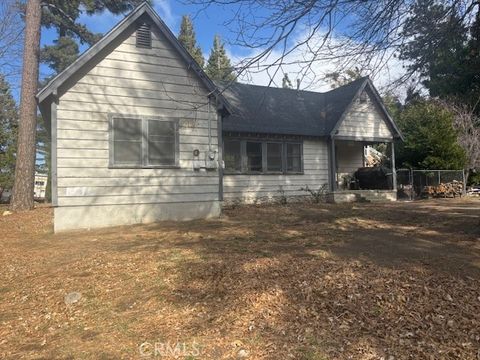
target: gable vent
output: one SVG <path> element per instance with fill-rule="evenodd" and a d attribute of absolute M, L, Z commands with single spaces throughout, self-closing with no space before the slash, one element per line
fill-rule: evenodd
<path fill-rule="evenodd" d="M 151 28 L 149 24 L 145 23 L 139 25 L 136 32 L 136 45 L 137 47 L 146 48 L 150 48 L 152 47 L 152 43 Z"/>

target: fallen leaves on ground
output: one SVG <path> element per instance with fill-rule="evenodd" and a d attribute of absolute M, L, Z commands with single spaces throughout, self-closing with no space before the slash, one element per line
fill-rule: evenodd
<path fill-rule="evenodd" d="M 480 202 L 472 200 L 436 200 L 413 203 L 333 205 L 307 204 L 248 206 L 227 210 L 222 218 L 181 223 L 171 222 L 59 234 L 51 234 L 51 209 L 44 207 L 25 213 L 16 213 L 0 218 L 2 241 L 0 280 L 0 358 L 99 358 L 110 359 L 142 357 L 220 359 L 477 359 L 480 347 L 480 233 L 478 229 Z"/>

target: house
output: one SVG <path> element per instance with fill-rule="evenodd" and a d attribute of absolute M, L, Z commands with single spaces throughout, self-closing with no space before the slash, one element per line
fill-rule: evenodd
<path fill-rule="evenodd" d="M 339 190 L 342 177 L 363 165 L 363 145 L 378 142 L 391 142 L 401 135 L 385 108 L 371 81 L 366 77 L 327 93 L 321 93 L 236 84 L 226 87 L 212 82 L 149 5 L 144 2 L 37 94 L 39 107 L 50 128 L 52 144 L 52 197 L 55 231 L 149 222 L 168 219 L 181 220 L 219 216 L 224 201 L 251 201 L 277 196 L 280 188 L 289 197 L 306 196 L 299 188 L 307 186 L 314 189 L 327 183 L 334 201 L 353 195 Z M 376 192 L 375 196 L 394 198 L 394 186 L 391 192 Z"/>

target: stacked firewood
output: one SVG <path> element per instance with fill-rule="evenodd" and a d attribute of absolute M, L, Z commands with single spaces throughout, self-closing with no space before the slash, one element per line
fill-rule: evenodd
<path fill-rule="evenodd" d="M 445 183 L 441 183 L 435 186 L 425 186 L 422 193 L 428 197 L 454 197 L 461 196 L 463 192 L 463 182 L 455 180 L 451 182 Z"/>

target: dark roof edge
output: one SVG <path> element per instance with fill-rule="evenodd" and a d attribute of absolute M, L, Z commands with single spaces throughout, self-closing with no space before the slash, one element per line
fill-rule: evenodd
<path fill-rule="evenodd" d="M 350 103 L 346 108 L 332 130 L 329 136 L 334 136 L 339 127 L 343 121 L 345 117 L 350 110 L 354 102 L 360 95 L 366 87 L 368 85 L 372 92 L 374 96 L 376 102 L 380 108 L 382 112 L 387 119 L 394 132 L 393 137 L 397 136 L 399 138 L 404 141 L 403 135 L 390 115 L 383 102 L 377 90 L 373 84 L 370 78 L 368 76 L 363 78 L 363 82 L 355 94 Z"/>
<path fill-rule="evenodd" d="M 386 108 L 382 99 L 380 95 L 370 79 L 369 80 L 369 84 L 374 96 L 377 101 L 377 103 L 384 114 L 390 123 L 390 124 L 395 131 L 397 136 L 400 140 L 405 141 L 404 137 L 402 133 Z M 394 136 L 395 138 L 395 133 Z"/>
<path fill-rule="evenodd" d="M 52 94 L 82 67 L 91 60 L 102 50 L 107 46 L 125 30 L 139 18 L 146 13 L 164 35 L 181 55 L 188 65 L 197 75 L 213 96 L 219 100 L 230 113 L 230 107 L 228 102 L 218 90 L 215 85 L 198 65 L 193 58 L 178 41 L 175 36 L 149 4 L 144 2 L 138 6 L 115 26 L 96 43 L 81 55 L 63 71 L 55 76 L 48 84 L 37 93 L 36 97 L 39 104 L 46 100 Z"/>
<path fill-rule="evenodd" d="M 355 94 L 348 105 L 344 110 L 342 114 L 337 121 L 335 125 L 332 129 L 330 133 L 330 136 L 334 136 L 338 129 L 340 125 L 343 121 L 346 115 L 351 109 L 355 100 L 358 98 L 364 89 L 369 79 L 368 77 L 364 77 L 362 83 L 355 93 Z M 355 81 L 359 81 L 360 79 L 359 80 L 355 80 Z M 337 88 L 340 89 L 341 87 Z"/>

